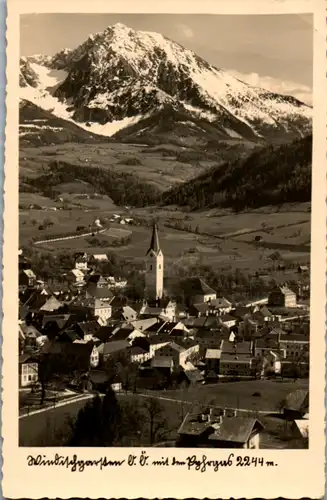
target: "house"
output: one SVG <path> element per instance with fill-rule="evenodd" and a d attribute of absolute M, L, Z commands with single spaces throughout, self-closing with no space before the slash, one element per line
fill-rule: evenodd
<path fill-rule="evenodd" d="M 278 341 L 280 349 L 284 350 L 286 354 L 286 359 L 292 359 L 298 362 L 302 358 L 306 357 L 308 355 L 310 342 L 309 337 L 303 334 L 288 334 L 284 332 L 278 334 Z"/>
<path fill-rule="evenodd" d="M 270 292 L 268 298 L 268 306 L 281 307 L 288 308 L 292 308 L 296 307 L 297 303 L 296 294 L 286 286 L 279 286 Z"/>
<path fill-rule="evenodd" d="M 223 336 L 221 332 L 216 330 L 211 330 L 204 328 L 197 328 L 194 332 L 193 336 L 195 341 L 199 344 L 200 351 L 204 356 L 204 354 L 208 348 L 215 349 L 213 348 L 220 349 L 222 344 Z"/>
<path fill-rule="evenodd" d="M 176 303 L 168 299 L 162 299 L 154 300 L 150 301 L 146 301 L 143 305 L 140 311 L 140 319 L 144 317 L 158 316 L 162 316 L 167 320 L 174 321 L 176 316 Z"/>
<path fill-rule="evenodd" d="M 131 360 L 132 364 L 133 362 L 138 363 L 143 363 L 148 360 L 150 359 L 150 352 L 146 351 L 146 350 L 139 346 L 132 346 L 130 352 Z"/>
<path fill-rule="evenodd" d="M 78 334 L 79 335 L 84 339 L 89 341 L 95 338 L 97 338 L 97 333 L 101 328 L 97 320 L 92 320 L 90 321 L 79 322 L 75 324 L 75 329 Z"/>
<path fill-rule="evenodd" d="M 22 323 L 18 326 L 22 332 L 24 337 L 25 345 L 28 346 L 35 347 L 36 345 L 36 339 L 42 335 L 40 331 L 33 325 L 28 325 L 24 322 L 20 322 Z"/>
<path fill-rule="evenodd" d="M 159 329 L 165 322 L 164 320 L 160 320 L 154 317 L 150 318 L 138 319 L 133 320 L 129 319 L 126 318 L 126 321 L 130 322 L 134 327 L 143 332 L 146 332 L 147 336 L 150 332 L 154 332 L 157 333 Z"/>
<path fill-rule="evenodd" d="M 72 283 L 75 284 L 84 284 L 84 273 L 81 269 L 77 268 L 70 270 L 66 275 L 66 277 L 67 281 Z"/>
<path fill-rule="evenodd" d="M 87 253 L 79 253 L 75 254 L 75 269 L 76 269 L 87 272 L 86 271 L 88 270 L 88 258 Z"/>
<path fill-rule="evenodd" d="M 153 359 L 152 357 L 150 363 L 151 368 L 159 370 L 166 371 L 168 376 L 173 371 L 174 365 L 174 361 L 172 357 L 170 356 L 162 356 L 158 357 L 156 355 Z"/>
<path fill-rule="evenodd" d="M 182 347 L 174 342 L 170 342 L 156 350 L 155 355 L 156 358 L 161 357 L 168 357 L 172 358 L 174 367 L 176 367 L 182 364 L 182 360 L 186 359 L 182 356 L 183 351 L 186 349 Z"/>
<path fill-rule="evenodd" d="M 302 419 L 309 411 L 309 390 L 298 389 L 288 394 L 286 398 L 284 403 L 283 410 L 284 417 L 288 420 L 293 420 Z"/>
<path fill-rule="evenodd" d="M 291 430 L 294 437 L 297 441 L 299 446 L 299 448 L 308 448 L 309 432 L 309 414 L 305 414 L 307 415 L 304 415 L 303 419 L 294 420 L 292 426 Z"/>
<path fill-rule="evenodd" d="M 129 356 L 130 349 L 130 345 L 127 341 L 123 340 L 119 340 L 121 341 L 109 342 L 104 343 L 97 347 L 99 354 L 100 358 L 100 362 L 106 362 L 108 359 L 120 354 L 121 353 L 125 353 Z"/>
<path fill-rule="evenodd" d="M 218 297 L 215 299 L 211 299 L 208 304 L 209 306 L 209 311 L 214 313 L 218 313 L 219 315 L 231 313 L 230 312 L 232 309 L 232 303 L 225 298 L 223 297 Z"/>
<path fill-rule="evenodd" d="M 19 387 L 27 387 L 37 382 L 38 378 L 38 363 L 35 357 L 30 354 L 23 354 L 19 356 Z"/>
<path fill-rule="evenodd" d="M 105 254 L 94 254 L 93 253 L 92 258 L 97 261 L 104 262 L 108 261 L 108 256 Z"/>
<path fill-rule="evenodd" d="M 109 341 L 124 340 L 131 342 L 136 338 L 139 337 L 145 337 L 145 334 L 131 325 L 126 325 L 128 326 L 117 327 L 113 333 Z"/>
<path fill-rule="evenodd" d="M 224 340 L 222 344 L 220 362 L 220 374 L 223 376 L 251 376 L 253 367 L 253 346 L 252 342 L 245 342 L 235 343 Z"/>
<path fill-rule="evenodd" d="M 309 272 L 309 270 L 308 266 L 304 265 L 300 265 L 299 267 L 298 265 L 298 273 L 301 274 L 305 274 Z"/>
<path fill-rule="evenodd" d="M 223 448 L 259 449 L 260 445 L 260 433 L 263 429 L 263 425 L 256 418 L 235 416 L 227 416 L 225 410 L 211 409 L 205 409 L 199 412 L 189 412 L 186 416 L 178 431 L 179 437 L 176 444 L 179 447 Z"/>
<path fill-rule="evenodd" d="M 110 387 L 113 391 L 118 392 L 122 392 L 122 383 L 118 375 L 112 380 L 109 375 L 103 370 L 90 370 L 87 381 L 87 387 L 88 391 L 97 391 L 101 393 L 105 393 Z"/>
<path fill-rule="evenodd" d="M 228 328 L 231 328 L 235 326 L 236 324 L 236 319 L 232 316 L 229 314 L 223 314 L 220 318 L 220 320 L 221 324 Z"/>
<path fill-rule="evenodd" d="M 147 340 L 149 340 L 149 349 L 150 357 L 156 356 L 155 355 L 156 351 L 167 345 L 171 342 L 171 339 L 167 336 L 166 335 L 166 339 L 159 337 L 151 337 Z"/>
<path fill-rule="evenodd" d="M 99 365 L 100 359 L 99 353 L 97 347 L 94 345 L 92 350 L 90 354 L 90 360 L 89 364 L 91 368 L 95 368 Z M 78 340 L 73 340 L 73 344 L 89 344 L 90 341 L 82 339 L 76 339 Z"/>
<path fill-rule="evenodd" d="M 206 369 L 209 371 L 213 370 L 214 372 L 219 373 L 219 366 L 221 354 L 221 350 L 219 349 L 208 349 L 206 350 L 205 359 Z"/>
<path fill-rule="evenodd" d="M 200 278 L 199 277 L 187 278 L 182 285 L 186 299 L 189 304 L 198 304 L 212 301 L 217 299 L 217 293 Z"/>
<path fill-rule="evenodd" d="M 112 301 L 113 295 L 109 288 L 107 280 L 100 275 L 94 274 L 89 277 L 87 282 L 86 293 L 86 298 L 96 298 L 108 301 Z"/>
<path fill-rule="evenodd" d="M 29 287 L 33 287 L 36 283 L 36 276 L 34 272 L 30 269 L 21 269 L 19 273 L 19 289 L 22 290 Z"/>

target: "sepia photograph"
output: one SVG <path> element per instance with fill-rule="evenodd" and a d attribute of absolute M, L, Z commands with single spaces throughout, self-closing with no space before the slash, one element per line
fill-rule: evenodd
<path fill-rule="evenodd" d="M 19 185 L 18 310 L 18 381 L 18 419 L 20 447 L 87 447 L 220 448 L 253 450 L 307 450 L 310 446 L 309 424 L 310 326 L 313 76 L 313 14 L 268 14 L 262 15 L 37 13 L 20 15 L 19 80 Z"/>

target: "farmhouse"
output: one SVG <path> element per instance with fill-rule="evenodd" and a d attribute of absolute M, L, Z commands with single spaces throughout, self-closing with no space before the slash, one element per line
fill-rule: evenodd
<path fill-rule="evenodd" d="M 291 308 L 296 307 L 297 302 L 296 295 L 292 290 L 286 286 L 277 287 L 269 293 L 268 302 L 268 306 Z"/>
<path fill-rule="evenodd" d="M 224 410 L 213 409 L 209 408 L 198 413 L 192 412 L 188 413 L 178 431 L 179 438 L 176 444 L 180 447 L 200 447 L 258 449 L 260 446 L 260 433 L 263 429 L 263 425 L 255 418 L 234 416 L 227 416 Z"/>
<path fill-rule="evenodd" d="M 212 301 L 217 299 L 217 293 L 210 287 L 200 278 L 195 277 L 187 279 L 183 284 L 183 287 L 186 298 L 189 304 L 198 304 Z"/>

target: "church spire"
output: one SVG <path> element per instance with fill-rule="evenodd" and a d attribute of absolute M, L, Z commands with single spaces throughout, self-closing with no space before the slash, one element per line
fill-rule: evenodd
<path fill-rule="evenodd" d="M 148 255 L 152 250 L 157 256 L 160 251 L 160 246 L 158 234 L 157 224 L 155 223 L 153 224 L 153 228 L 150 246 L 148 251 L 146 255 Z"/>

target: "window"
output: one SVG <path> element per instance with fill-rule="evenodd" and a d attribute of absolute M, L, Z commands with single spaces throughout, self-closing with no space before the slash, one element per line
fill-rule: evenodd
<path fill-rule="evenodd" d="M 28 381 L 31 381 L 32 379 L 31 375 L 28 375 Z"/>
<path fill-rule="evenodd" d="M 152 264 L 150 264 L 149 269 L 152 270 Z"/>
<path fill-rule="evenodd" d="M 159 264 L 159 271 L 161 268 L 161 264 Z"/>

